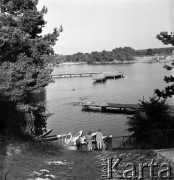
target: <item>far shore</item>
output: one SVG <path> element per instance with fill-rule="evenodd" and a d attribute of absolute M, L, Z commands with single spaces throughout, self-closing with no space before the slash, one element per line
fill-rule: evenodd
<path fill-rule="evenodd" d="M 161 56 L 157 57 L 158 56 L 142 56 L 138 57 L 134 57 L 134 60 L 114 60 L 110 62 L 105 61 L 97 62 L 88 63 L 83 61 L 79 62 L 67 62 L 61 63 L 54 65 L 50 63 L 49 66 L 54 67 L 62 66 L 79 65 L 89 64 L 90 65 L 102 65 L 119 64 L 126 64 L 143 63 L 166 63 L 170 62 L 174 60 L 174 57 L 173 56 L 169 56 L 165 57 Z"/>

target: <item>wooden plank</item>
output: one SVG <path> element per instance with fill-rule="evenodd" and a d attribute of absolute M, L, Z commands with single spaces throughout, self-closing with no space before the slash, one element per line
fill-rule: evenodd
<path fill-rule="evenodd" d="M 96 72 L 86 72 L 84 73 L 66 73 L 52 74 L 51 77 L 56 78 L 61 78 L 76 77 L 86 77 L 90 76 L 95 75 L 93 78 L 94 80 L 99 81 L 103 81 L 107 79 L 108 78 L 110 78 L 123 77 L 123 73 L 119 72 L 104 72 L 100 73 Z"/>
<path fill-rule="evenodd" d="M 81 104 L 82 106 L 97 107 L 104 107 L 108 108 L 106 107 L 111 108 L 127 108 L 134 109 L 138 109 L 141 107 L 137 104 L 123 104 L 109 103 L 104 103 L 98 104 L 92 103 L 94 104 L 83 103 L 85 104 Z"/>
<path fill-rule="evenodd" d="M 94 103 L 90 104 L 92 103 L 83 103 L 80 105 L 84 106 L 93 107 L 99 107 L 99 108 L 103 107 L 107 107 L 108 106 L 107 103 L 96 104 Z"/>
<path fill-rule="evenodd" d="M 110 103 L 106 103 L 109 105 L 106 107 L 120 108 L 126 108 L 139 109 L 140 107 L 140 105 L 138 104 L 122 104 Z"/>
<path fill-rule="evenodd" d="M 82 75 L 80 76 L 85 75 L 90 75 L 91 76 L 93 74 L 98 74 L 98 72 L 92 72 L 88 73 L 64 73 L 60 74 L 62 73 L 57 74 L 53 74 L 50 76 L 79 76 Z"/>
<path fill-rule="evenodd" d="M 123 73 L 116 71 L 112 71 L 114 72 L 103 72 L 94 76 L 93 79 L 93 80 L 98 81 L 103 81 L 107 79 L 108 78 L 114 78 L 114 79 L 118 77 L 123 77 Z"/>
<path fill-rule="evenodd" d="M 134 110 L 141 109 L 140 105 L 138 104 L 124 104 L 108 103 L 102 103 L 98 104 L 92 103 L 93 104 L 89 103 L 80 104 L 84 107 L 86 107 L 90 109 L 90 107 L 93 108 L 91 107 L 96 108 L 105 108 L 107 112 L 107 108 L 120 109 L 120 113 L 123 108 L 124 111 L 123 112 L 127 111 L 126 110 L 126 109 L 130 109 Z M 169 109 L 171 117 L 172 116 L 174 116 L 174 105 L 169 105 Z"/>

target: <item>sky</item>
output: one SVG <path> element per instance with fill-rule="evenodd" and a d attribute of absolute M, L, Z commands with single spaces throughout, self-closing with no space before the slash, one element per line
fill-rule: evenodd
<path fill-rule="evenodd" d="M 172 10 L 174 7 L 174 0 L 39 0 L 38 9 L 40 10 L 45 5 L 48 9 L 45 19 L 47 23 L 43 30 L 43 34 L 52 32 L 54 27 L 58 27 L 63 26 L 63 31 L 60 35 L 57 43 L 54 48 L 55 53 L 66 55 L 74 54 L 79 52 L 88 53 L 95 51 L 100 51 L 105 50 L 110 51 L 115 48 L 128 46 L 137 49 L 141 49 L 165 47 L 162 42 L 156 39 L 156 35 L 162 31 L 174 32 L 174 11 Z"/>

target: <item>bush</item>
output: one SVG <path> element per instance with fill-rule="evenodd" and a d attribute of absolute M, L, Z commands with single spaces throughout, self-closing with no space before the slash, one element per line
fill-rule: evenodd
<path fill-rule="evenodd" d="M 150 100 L 148 101 L 140 101 L 140 104 L 141 110 L 137 111 L 135 115 L 128 117 L 128 121 L 126 124 L 129 126 L 127 130 L 129 132 L 135 137 L 135 141 L 141 145 L 145 146 L 149 145 L 149 147 L 154 147 L 167 146 L 172 142 L 173 136 L 174 131 L 168 131 L 166 130 L 173 129 L 174 129 L 174 124 L 173 117 L 170 116 L 169 106 L 167 105 L 165 100 L 161 100 L 154 98 L 150 98 Z"/>

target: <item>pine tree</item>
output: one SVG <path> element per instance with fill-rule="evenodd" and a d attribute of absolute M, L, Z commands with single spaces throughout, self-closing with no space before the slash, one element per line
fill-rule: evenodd
<path fill-rule="evenodd" d="M 164 81 L 168 84 L 169 84 L 166 88 L 165 86 L 165 90 L 162 90 L 162 91 L 158 89 L 155 90 L 156 95 L 160 98 L 165 98 L 163 99 L 171 98 L 174 94 L 174 76 L 172 75 L 170 76 L 166 76 L 164 77 Z M 174 46 L 174 35 L 173 33 L 169 34 L 168 32 L 161 32 L 161 33 L 157 35 L 157 39 L 158 39 L 164 43 L 164 44 L 168 45 L 170 44 Z M 171 62 L 171 65 L 166 65 L 163 67 L 170 71 L 174 68 L 174 60 L 172 64 Z"/>
<path fill-rule="evenodd" d="M 169 107 L 166 101 L 167 98 L 171 98 L 174 94 L 174 78 L 171 74 L 171 76 L 166 76 L 164 77 L 164 81 L 169 84 L 164 90 L 155 89 L 154 97 L 150 98 L 149 101 L 140 101 L 140 107 L 144 110 L 138 112 L 134 115 L 130 117 L 128 117 L 128 121 L 127 123 L 128 127 L 127 131 L 132 133 L 132 134 L 135 138 L 136 141 L 145 146 L 149 145 L 151 147 L 164 147 L 164 146 L 168 147 L 172 145 L 173 139 L 173 131 L 170 131 L 170 129 L 174 129 L 174 123 L 172 115 L 171 115 Z M 157 35 L 157 38 L 163 42 L 165 44 L 169 44 L 174 45 L 174 38 L 173 33 L 169 34 L 166 32 L 161 32 L 161 33 Z M 174 62 L 170 65 L 166 65 L 163 67 L 168 70 L 172 70 L 174 67 Z"/>
<path fill-rule="evenodd" d="M 0 101 L 7 104 L 14 104 L 13 109 L 17 110 L 21 116 L 14 122 L 13 118 L 8 117 L 8 121 L 6 121 L 7 114 L 0 117 L 0 122 L 5 125 L 6 128 L 11 126 L 9 125 L 14 123 L 18 125 L 19 131 L 23 129 L 28 132 L 33 133 L 40 134 L 46 126 L 46 121 L 45 106 L 33 101 L 33 95 L 43 92 L 45 88 L 52 80 L 50 75 L 52 70 L 48 68 L 47 63 L 48 57 L 54 54 L 53 47 L 58 39 L 60 32 L 62 32 L 62 25 L 59 29 L 55 28 L 52 33 L 42 35 L 42 30 L 46 23 L 43 16 L 47 13 L 47 8 L 44 6 L 40 12 L 37 8 L 38 0 L 0 0 L 0 70 Z M 7 108 L 1 107 L 1 111 L 8 113 L 11 109 Z M 10 129 L 7 131 L 12 131 L 15 129 Z"/>

